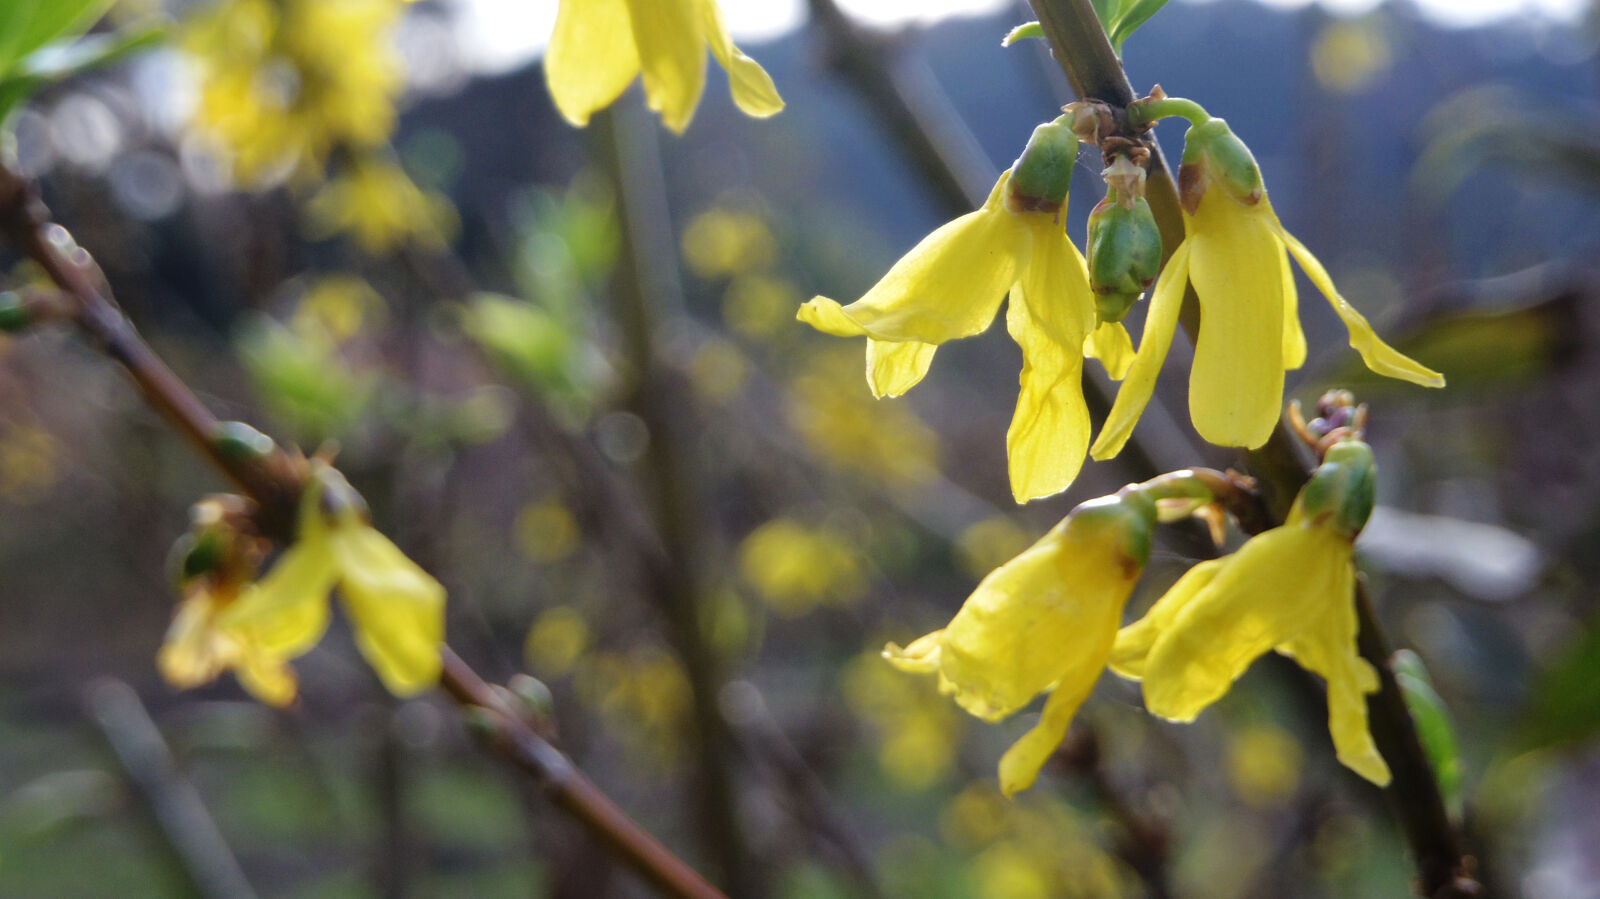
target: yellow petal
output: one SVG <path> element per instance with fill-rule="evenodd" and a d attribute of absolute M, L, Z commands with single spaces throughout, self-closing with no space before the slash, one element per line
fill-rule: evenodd
<path fill-rule="evenodd" d="M 1102 669 L 1125 602 L 1138 573 L 1129 579 L 1125 550 L 1115 542 L 1068 530 L 1069 518 L 1015 558 L 986 576 L 941 635 L 939 650 L 940 687 L 970 713 L 991 722 L 1011 714 L 1072 672 Z"/>
<path fill-rule="evenodd" d="M 1019 255 L 1027 250 L 1028 234 L 1020 217 L 993 203 L 952 221 L 927 236 L 895 264 L 885 276 L 859 300 L 845 307 L 826 297 L 815 297 L 801 308 L 797 318 L 824 332 L 838 336 L 866 336 L 889 341 L 916 341 L 934 345 L 980 333 L 990 325 L 1005 293 L 1016 279 Z"/>
<path fill-rule="evenodd" d="M 1150 399 L 1173 337 L 1189 276 L 1190 244 L 1186 240 L 1176 248 L 1161 274 L 1153 292 L 1139 348 L 1105 423 L 1090 450 L 1093 459 L 1104 461 L 1117 455 L 1129 439 L 1135 425 Z"/>
<path fill-rule="evenodd" d="M 1136 357 L 1126 327 L 1120 322 L 1102 322 L 1093 330 L 1084 344 L 1084 356 L 1099 359 L 1110 377 L 1115 380 L 1123 380 Z"/>
<path fill-rule="evenodd" d="M 1298 292 L 1292 269 L 1285 254 L 1279 254 L 1281 274 L 1283 285 L 1284 309 L 1282 355 L 1285 369 L 1290 370 L 1297 369 L 1303 365 L 1307 354 L 1307 346 L 1298 311 Z"/>
<path fill-rule="evenodd" d="M 1200 302 L 1201 318 L 1190 382 L 1189 408 L 1196 431 L 1210 443 L 1226 446 L 1258 447 L 1266 442 L 1280 418 L 1284 379 L 1283 349 L 1284 337 L 1283 254 L 1269 210 L 1245 206 L 1215 190 L 1202 201 L 1196 215 L 1185 219 L 1191 247 L 1190 276 Z"/>
<path fill-rule="evenodd" d="M 438 645 L 443 641 L 445 589 L 399 550 L 392 542 L 368 525 L 339 527 L 331 537 L 339 571 L 341 592 L 350 618 L 355 626 L 356 644 L 389 690 L 399 696 L 411 695 L 437 683 L 441 665 Z"/>
<path fill-rule="evenodd" d="M 214 601 L 209 593 L 197 591 L 180 602 L 157 655 L 157 666 L 164 679 L 176 689 L 189 689 L 215 680 L 224 664 L 213 648 L 214 640 L 213 619 Z"/>
<path fill-rule="evenodd" d="M 547 84 L 558 111 L 571 124 L 581 127 L 587 124 L 592 114 L 614 102 L 641 71 L 627 0 L 560 0 L 554 30 L 546 53 L 544 65 Z"/>
<path fill-rule="evenodd" d="M 244 646 L 236 668 L 236 674 L 241 685 L 252 695 L 266 704 L 281 708 L 289 705 L 297 695 L 297 680 L 293 671 L 281 657 Z"/>
<path fill-rule="evenodd" d="M 1366 695 L 1379 689 L 1378 675 L 1370 664 L 1359 656 L 1357 645 L 1358 621 L 1353 601 L 1354 569 L 1347 567 L 1344 582 L 1334 584 L 1330 596 L 1312 600 L 1307 604 L 1324 606 L 1323 611 L 1299 636 L 1277 647 L 1278 651 L 1295 659 L 1302 667 L 1319 675 L 1326 681 L 1330 732 L 1339 761 L 1378 786 L 1387 786 L 1391 777 L 1389 768 L 1376 747 L 1369 730 Z"/>
<path fill-rule="evenodd" d="M 940 659 L 940 647 L 944 631 L 938 630 L 919 638 L 903 649 L 895 643 L 888 644 L 883 652 L 884 658 L 897 669 L 911 673 L 928 674 L 937 672 Z"/>
<path fill-rule="evenodd" d="M 1313 254 L 1274 220 L 1277 234 L 1312 281 L 1328 300 L 1349 331 L 1351 346 L 1356 349 L 1369 369 L 1378 374 L 1411 382 L 1421 386 L 1438 388 L 1444 386 L 1445 380 L 1441 374 L 1426 367 L 1396 350 L 1381 340 L 1364 317 L 1339 294 L 1326 270 Z"/>
<path fill-rule="evenodd" d="M 914 341 L 898 342 L 881 341 L 868 338 L 866 354 L 866 378 L 875 398 L 896 397 L 902 395 L 922 380 L 930 367 L 937 348 L 933 345 Z"/>
<path fill-rule="evenodd" d="M 691 120 L 705 84 L 705 40 L 700 19 L 692 5 L 696 0 L 626 0 L 639 59 L 648 106 L 662 115 L 663 123 L 674 132 L 682 134 Z"/>
<path fill-rule="evenodd" d="M 1122 628 L 1117 634 L 1108 661 L 1110 668 L 1118 675 L 1131 680 L 1142 679 L 1148 656 L 1157 639 L 1172 626 L 1177 617 L 1200 592 L 1210 584 L 1232 557 L 1200 562 L 1192 567 L 1157 600 L 1140 620 Z"/>
<path fill-rule="evenodd" d="M 1074 716 L 1097 682 L 1103 666 L 1087 664 L 1092 660 L 1103 656 L 1104 649 L 1088 654 L 1063 677 L 1046 702 L 1039 722 L 1006 751 L 999 762 L 999 778 L 1002 791 L 1008 798 L 1032 786 L 1044 764 L 1050 759 L 1066 735 Z"/>
<path fill-rule="evenodd" d="M 1082 392 L 1082 348 L 1093 321 L 1093 301 L 1085 263 L 1060 228 L 1041 215 L 1031 223 L 1034 243 L 1017 288 L 1013 288 L 1007 314 L 1007 329 L 1022 351 L 1023 359 L 1018 400 L 1006 440 L 1013 497 L 1021 504 L 1068 488 L 1081 469 L 1092 426 Z"/>
<path fill-rule="evenodd" d="M 728 73 L 731 93 L 737 106 L 748 115 L 758 118 L 768 117 L 782 110 L 785 104 L 779 95 L 771 78 L 760 65 L 740 51 L 732 42 L 718 4 L 713 0 L 698 0 L 706 39 L 714 56 Z"/>
<path fill-rule="evenodd" d="M 283 658 L 293 658 L 307 651 L 319 641 L 329 621 L 328 596 L 337 577 L 333 555 L 325 533 L 312 536 L 304 536 L 283 553 L 268 575 L 242 593 L 219 617 L 218 626 L 225 630 L 239 632 L 241 639 L 264 652 Z"/>
<path fill-rule="evenodd" d="M 1350 584 L 1351 546 L 1349 540 L 1326 528 L 1290 525 L 1272 529 L 1248 541 L 1157 637 L 1145 661 L 1143 693 L 1149 712 L 1176 721 L 1188 721 L 1225 693 L 1257 657 L 1273 647 L 1295 639 L 1321 611 L 1319 604 L 1333 602 L 1342 585 Z"/>

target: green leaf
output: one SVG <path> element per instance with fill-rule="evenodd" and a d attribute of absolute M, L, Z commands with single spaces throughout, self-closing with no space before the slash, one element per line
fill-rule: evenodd
<path fill-rule="evenodd" d="M 1030 38 L 1042 39 L 1045 37 L 1042 27 L 1038 21 L 1033 21 L 1016 26 L 1002 39 L 1002 47 L 1008 47 L 1020 40 Z"/>
<path fill-rule="evenodd" d="M 111 34 L 97 35 L 45 45 L 30 53 L 16 65 L 10 74 L 0 78 L 0 122 L 32 94 L 46 85 L 66 80 L 87 71 L 110 64 L 158 45 L 167 37 L 166 30 L 159 26 L 149 26 Z"/>
<path fill-rule="evenodd" d="M 8 73 L 22 59 L 49 42 L 86 31 L 111 4 L 112 0 L 0 0 L 0 74 Z"/>
<path fill-rule="evenodd" d="M 1535 682 L 1529 696 L 1528 713 L 1520 733 L 1519 748 L 1533 749 L 1576 744 L 1592 739 L 1600 730 L 1600 626 L 1590 626 Z"/>
<path fill-rule="evenodd" d="M 1165 5 L 1168 0 L 1092 0 L 1103 27 L 1116 52 L 1120 57 L 1124 41 Z"/>
<path fill-rule="evenodd" d="M 1418 733 L 1419 739 L 1432 767 L 1447 807 L 1454 814 L 1459 814 L 1460 804 L 1461 766 L 1454 728 L 1443 700 L 1434 689 L 1426 669 L 1419 657 L 1409 650 L 1400 650 L 1393 656 L 1392 665 L 1399 686 Z"/>

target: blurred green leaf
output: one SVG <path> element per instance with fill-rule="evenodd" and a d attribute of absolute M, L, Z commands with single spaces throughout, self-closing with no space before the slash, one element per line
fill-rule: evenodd
<path fill-rule="evenodd" d="M 20 60 L 11 73 L 0 78 L 0 121 L 36 91 L 45 86 L 115 62 L 158 45 L 166 39 L 167 31 L 158 25 L 109 34 L 97 35 L 45 45 Z"/>
<path fill-rule="evenodd" d="M 1120 57 L 1124 41 L 1161 9 L 1168 0 L 1093 0 L 1093 4 L 1113 47 Z"/>
<path fill-rule="evenodd" d="M 305 338 L 264 315 L 245 325 L 236 341 L 237 350 L 264 404 L 305 443 L 346 435 L 369 404 L 377 385 L 376 375 L 353 372 L 333 348 Z"/>
<path fill-rule="evenodd" d="M 1033 21 L 1016 26 L 1002 40 L 1002 47 L 1008 47 L 1020 40 L 1032 38 L 1044 39 L 1045 35 L 1039 22 Z"/>
<path fill-rule="evenodd" d="M 1392 666 L 1399 686 L 1418 733 L 1419 739 L 1433 769 L 1447 807 L 1456 815 L 1460 812 L 1461 765 L 1455 732 L 1445 704 L 1434 688 L 1423 662 L 1415 653 L 1408 650 L 1400 650 L 1393 655 Z"/>
<path fill-rule="evenodd" d="M 113 0 L 4 0 L 0 5 L 0 74 L 9 73 L 20 60 L 52 41 L 87 30 L 111 4 Z"/>
<path fill-rule="evenodd" d="M 574 341 L 568 330 L 553 316 L 532 304 L 498 294 L 480 293 L 472 297 L 465 308 L 462 321 L 464 330 L 486 350 L 493 360 L 511 376 L 528 385 L 551 389 L 565 390 L 574 387 L 570 371 Z"/>
<path fill-rule="evenodd" d="M 1600 732 L 1600 627 L 1591 627 L 1537 679 L 1530 694 L 1527 715 L 1520 733 L 1519 748 L 1532 749 L 1572 744 L 1590 739 Z"/>

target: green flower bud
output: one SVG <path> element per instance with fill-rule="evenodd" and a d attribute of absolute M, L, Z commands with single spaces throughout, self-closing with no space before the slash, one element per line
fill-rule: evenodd
<path fill-rule="evenodd" d="M 1376 465 L 1370 446 L 1361 441 L 1352 439 L 1340 442 L 1327 450 L 1323 464 L 1317 468 L 1297 499 L 1298 512 L 1302 518 L 1328 519 L 1328 524 L 1353 539 L 1359 534 L 1369 519 L 1375 503 Z"/>
<path fill-rule="evenodd" d="M 1212 118 L 1206 122 L 1192 126 L 1186 137 L 1179 174 L 1180 198 L 1185 209 L 1192 215 L 1197 211 L 1202 197 L 1213 184 L 1237 201 L 1246 205 L 1256 205 L 1264 193 L 1261 173 L 1251 151 L 1231 130 L 1222 118 Z"/>
<path fill-rule="evenodd" d="M 1058 120 L 1036 126 L 1021 155 L 1012 165 L 1008 207 L 1017 212 L 1028 211 L 1057 212 L 1066 200 L 1076 162 L 1079 142 L 1071 124 Z"/>
<path fill-rule="evenodd" d="M 1161 236 L 1150 207 L 1143 197 L 1133 198 L 1131 209 L 1107 196 L 1091 213 L 1088 226 L 1087 259 L 1091 287 L 1095 295 L 1097 317 L 1100 322 L 1118 322 L 1156 277 L 1160 269 L 1162 246 Z"/>
<path fill-rule="evenodd" d="M 1114 495 L 1097 498 L 1083 503 L 1073 509 L 1066 522 L 1066 535 L 1074 542 L 1110 542 L 1119 549 L 1124 558 L 1122 575 L 1127 579 L 1137 578 L 1148 561 L 1158 515 L 1156 501 L 1136 490 L 1126 490 Z"/>

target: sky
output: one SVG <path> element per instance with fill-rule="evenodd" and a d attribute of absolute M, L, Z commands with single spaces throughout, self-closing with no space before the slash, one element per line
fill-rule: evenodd
<path fill-rule="evenodd" d="M 459 40 L 472 49 L 474 68 L 480 72 L 504 71 L 524 64 L 540 52 L 554 22 L 555 0 L 452 0 L 459 12 Z M 1427 18 L 1448 27 L 1473 27 L 1516 15 L 1529 14 L 1557 22 L 1574 21 L 1580 16 L 1588 0 L 1410 0 Z M 887 26 L 934 22 L 951 16 L 991 14 L 1015 6 L 1014 0 L 837 0 L 838 6 L 866 25 Z M 775 38 L 799 26 L 804 18 L 805 0 L 720 0 L 735 41 L 752 44 Z M 1378 6 L 1381 0 L 1257 0 L 1272 8 L 1295 9 L 1317 2 L 1334 14 L 1356 15 Z M 1184 0 L 1201 3 L 1214 0 Z"/>

